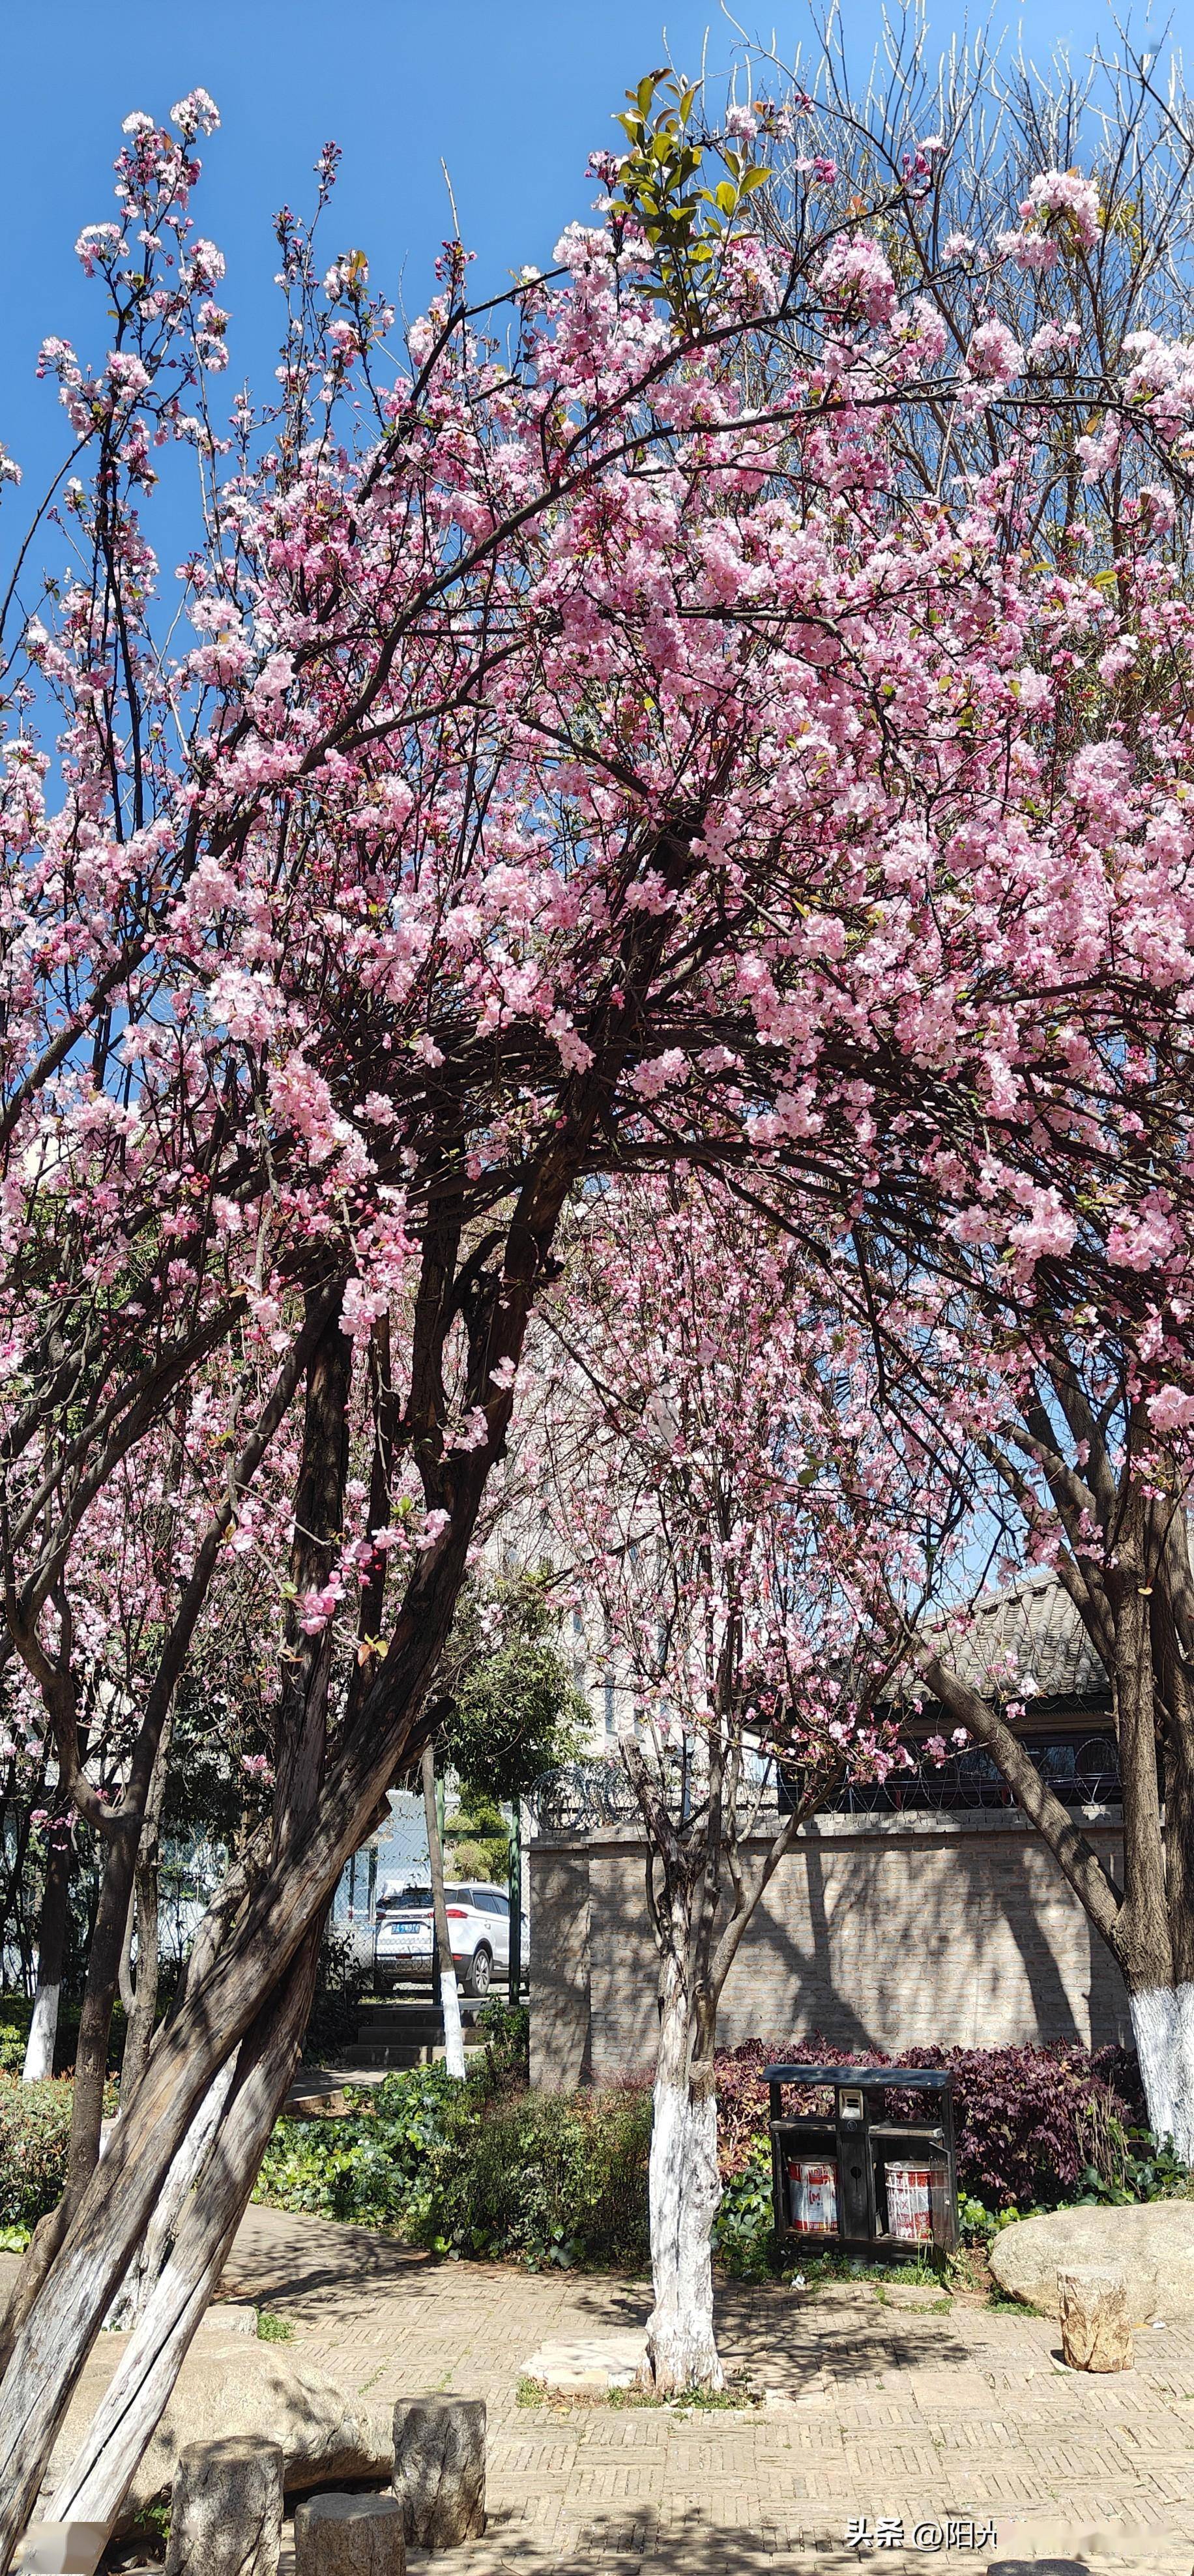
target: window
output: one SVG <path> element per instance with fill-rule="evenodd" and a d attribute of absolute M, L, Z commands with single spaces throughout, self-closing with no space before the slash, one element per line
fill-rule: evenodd
<path fill-rule="evenodd" d="M 508 1917 L 509 1909 L 508 1899 L 495 1891 L 479 1888 L 476 1892 L 476 1902 L 478 1909 L 495 1916 L 504 1918 Z"/>
<path fill-rule="evenodd" d="M 473 1892 L 470 1887 L 456 1885 L 445 1885 L 445 1904 L 471 1906 L 473 1899 Z"/>

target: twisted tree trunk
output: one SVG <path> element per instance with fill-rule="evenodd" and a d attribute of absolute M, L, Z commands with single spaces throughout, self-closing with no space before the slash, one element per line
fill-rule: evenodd
<path fill-rule="evenodd" d="M 241 2044 L 227 2107 L 222 2093 L 190 2195 L 177 2213 L 177 2228 L 146 2297 L 132 2339 L 97 2410 L 81 2449 L 54 2497 L 53 2520 L 114 2523 L 143 2452 L 172 2393 L 192 2338 L 216 2286 L 249 2200 L 260 2162 L 290 2083 L 311 2004 L 323 1922 L 311 1929 L 275 1995 L 271 1997 Z"/>
<path fill-rule="evenodd" d="M 586 1151 L 604 1092 L 606 1067 L 599 1058 L 598 1075 L 578 1086 L 578 1101 L 529 1171 L 506 1228 L 501 1263 L 482 1277 L 474 1260 L 457 1273 L 452 1245 L 424 1260 L 414 1326 L 408 1419 L 430 1501 L 445 1513 L 443 1525 L 410 1573 L 388 1644 L 348 1717 L 308 1818 L 249 1867 L 233 1869 L 200 1928 L 178 2009 L 155 2037 L 145 2071 L 113 2129 L 102 2175 L 95 2175 L 60 2233 L 51 2271 L 16 2340 L 5 2375 L 0 2430 L 0 2576 L 5 2576 L 79 2373 L 143 2232 L 194 2114 L 225 2062 L 264 2012 L 310 1933 L 316 1940 L 342 1869 L 366 1835 L 394 1777 L 420 1754 L 423 1706 L 454 1615 L 487 1476 L 502 1449 L 512 1406 L 511 1381 L 564 1199 Z M 468 1400 L 484 1410 L 490 1428 L 484 1446 L 444 1454 L 442 1347 L 458 1313 L 465 1319 L 469 1351 Z M 294 1779 L 312 1777 L 307 1748 L 289 1772 Z"/>
<path fill-rule="evenodd" d="M 122 2097 L 144 2072 L 155 2027 L 160 1976 L 160 1884 L 161 1828 L 165 1797 L 172 1720 L 167 1716 L 156 1758 L 140 1837 L 134 1879 L 133 1912 L 136 1940 L 136 1964 L 121 2067 Z"/>
<path fill-rule="evenodd" d="M 145 2234 L 104 2322 L 110 2330 L 126 2330 L 134 2326 L 148 2304 L 175 2241 L 191 2191 L 197 2186 L 223 2119 L 237 2065 L 236 2054 L 225 2063 L 208 2092 L 175 2155 Z"/>

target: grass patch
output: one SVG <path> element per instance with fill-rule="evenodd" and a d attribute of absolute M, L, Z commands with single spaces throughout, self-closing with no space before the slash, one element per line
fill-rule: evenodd
<path fill-rule="evenodd" d="M 524 2375 L 516 2385 L 516 2404 L 522 2408 L 560 2412 L 578 2408 L 608 2407 L 616 2411 L 667 2411 L 681 2417 L 690 2413 L 741 2411 L 762 2406 L 762 2395 L 754 2388 L 746 2372 L 736 2374 L 720 2392 L 692 2390 L 674 2398 L 656 2395 L 649 2390 L 629 2387 L 612 2387 L 604 2394 L 580 2390 L 554 2390 Z"/>
<path fill-rule="evenodd" d="M 659 2396 L 650 2391 L 631 2388 L 610 2388 L 606 2402 L 612 2408 L 630 2410 L 667 2410 L 679 2413 L 695 2412 L 740 2411 L 762 2405 L 762 2397 L 753 2387 L 746 2372 L 734 2375 L 720 2391 L 691 2390 L 677 2396 Z"/>
<path fill-rule="evenodd" d="M 787 2287 L 815 2291 L 825 2288 L 871 2286 L 880 2304 L 886 2304 L 885 2291 L 888 2285 L 898 2285 L 920 2290 L 939 2299 L 948 2292 L 947 2271 L 951 2259 L 943 2254 L 925 2261 L 867 2263 L 830 2252 L 804 2258 L 794 2271 L 785 2270 L 781 2276 Z"/>
<path fill-rule="evenodd" d="M 266 2342 L 285 2342 L 293 2339 L 295 2334 L 295 2324 L 289 2319 L 268 2311 L 262 2311 L 259 2315 L 257 2327 L 257 2339 Z"/>

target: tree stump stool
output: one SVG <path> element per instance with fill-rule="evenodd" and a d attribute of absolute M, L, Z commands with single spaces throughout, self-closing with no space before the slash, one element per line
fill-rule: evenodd
<path fill-rule="evenodd" d="M 181 2451 L 173 2480 L 171 2531 L 165 2576 L 278 2576 L 283 2508 L 283 2452 L 280 2444 L 263 2439 L 241 2437 L 189 2445 Z"/>
<path fill-rule="evenodd" d="M 1130 2322 L 1127 2282 L 1122 2274 L 1110 2268 L 1088 2267 L 1059 2271 L 1057 2276 L 1063 2357 L 1071 2369 L 1095 2373 L 1119 2372 L 1133 2367 L 1134 2349 Z"/>
<path fill-rule="evenodd" d="M 405 2576 L 404 2509 L 395 2495 L 326 2492 L 302 2502 L 296 2510 L 294 2526 L 296 2576 Z"/>
<path fill-rule="evenodd" d="M 437 2396 L 397 2402 L 394 2413 L 394 2494 L 402 2502 L 406 2543 L 433 2549 L 451 2549 L 485 2532 L 486 2409 L 484 2400 Z"/>

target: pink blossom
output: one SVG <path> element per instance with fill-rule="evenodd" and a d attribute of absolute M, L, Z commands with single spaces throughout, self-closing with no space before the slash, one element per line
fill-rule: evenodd
<path fill-rule="evenodd" d="M 299 1623 L 303 1634 L 312 1636 L 320 1634 L 332 1618 L 343 1596 L 343 1585 L 334 1578 L 321 1588 L 309 1588 L 302 1594 L 299 1605 Z"/>
<path fill-rule="evenodd" d="M 1061 227 L 1083 250 L 1093 250 L 1100 236 L 1100 201 L 1097 186 L 1076 172 L 1052 170 L 1038 175 L 1031 182 L 1027 198 L 1021 210 L 1026 219 L 1047 220 L 1050 216 L 1061 218 Z"/>
<path fill-rule="evenodd" d="M 966 352 L 966 363 L 972 379 L 977 383 L 1001 390 L 1011 384 L 1024 369 L 1024 351 L 1014 335 L 1000 320 L 992 319 L 978 325 L 972 335 Z"/>
<path fill-rule="evenodd" d="M 896 301 L 896 285 L 888 262 L 879 245 L 868 238 L 844 235 L 837 236 L 820 271 L 820 289 L 832 303 L 858 308 L 871 323 L 885 323 L 891 320 Z"/>
<path fill-rule="evenodd" d="M 1161 1433 L 1187 1428 L 1194 1420 L 1194 1396 L 1170 1384 L 1162 1388 L 1147 1399 L 1146 1408 L 1153 1429 Z"/>

